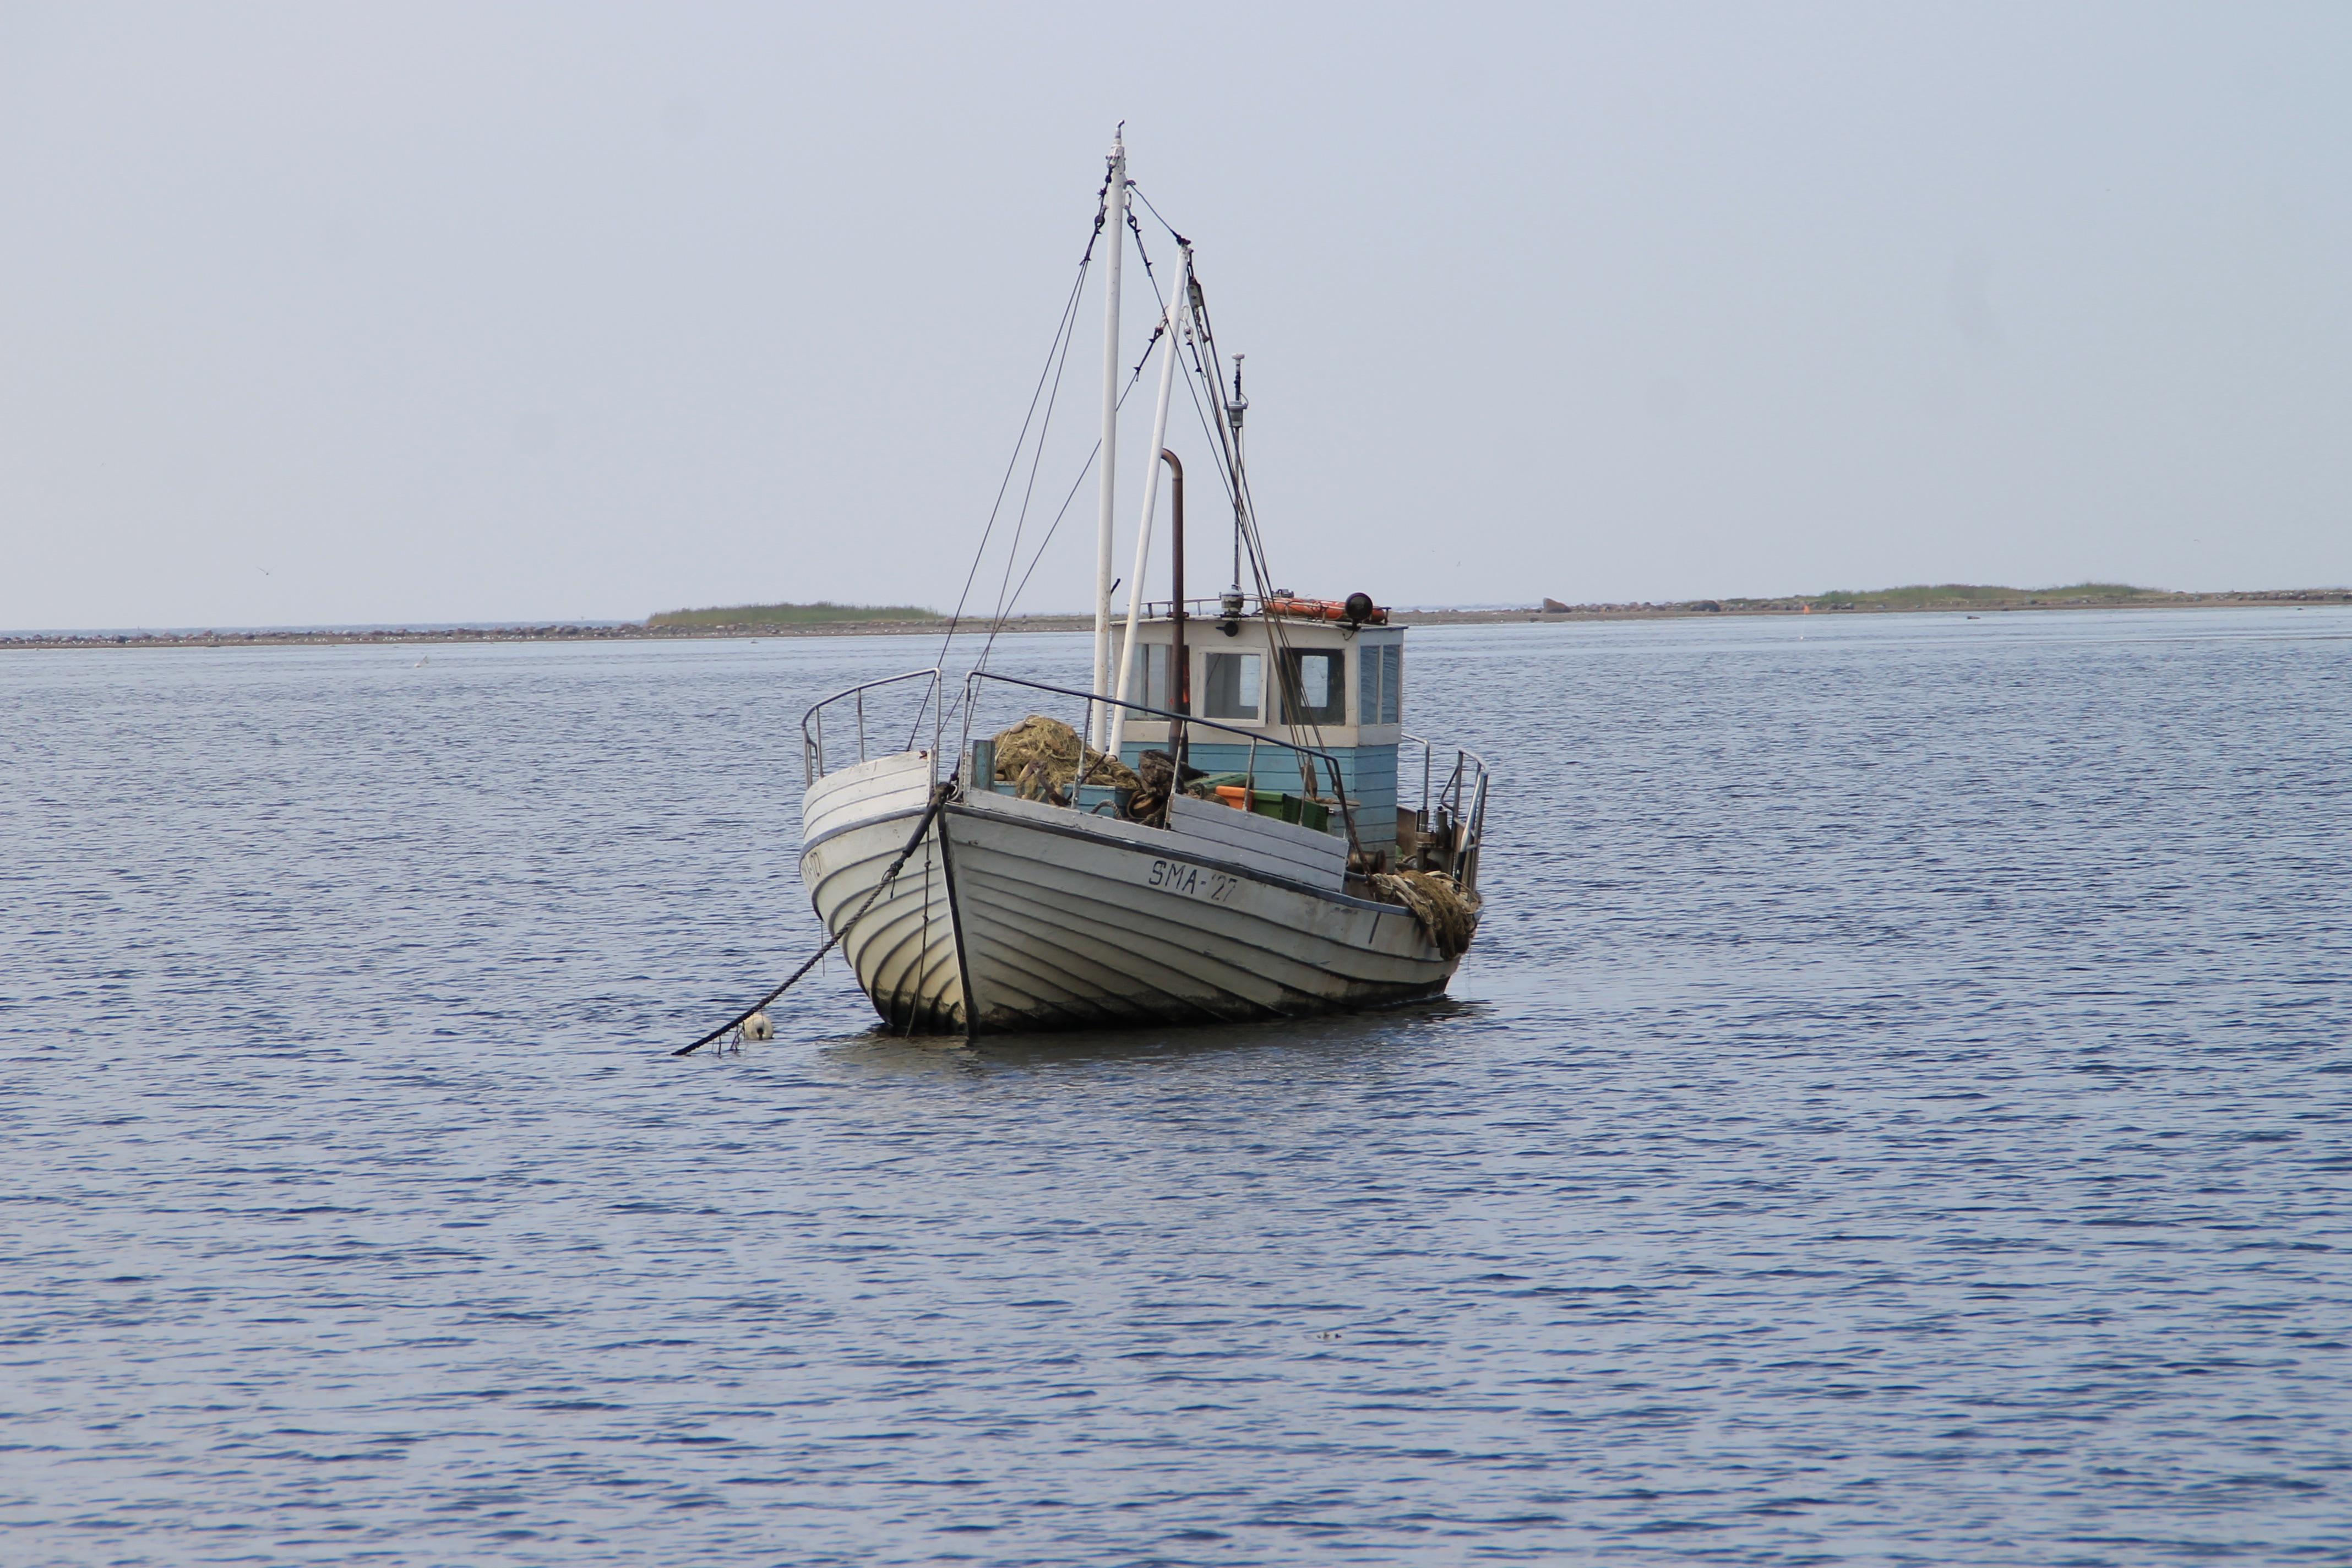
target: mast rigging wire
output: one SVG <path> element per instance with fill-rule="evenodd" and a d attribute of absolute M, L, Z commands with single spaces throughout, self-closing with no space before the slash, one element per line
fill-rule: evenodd
<path fill-rule="evenodd" d="M 1107 220 L 1110 175 L 1107 167 L 1093 226 L 1024 421 L 942 643 L 940 658 L 942 668 L 1001 513 L 1003 500 L 1034 424 L 1038 433 L 1030 471 L 1011 542 L 992 621 L 975 668 L 985 668 L 994 644 L 1101 452 L 1099 437 L 1092 447 L 1017 584 L 1005 594 L 1031 506 L 1045 447 L 1074 335 L 1075 314 L 1099 237 Z M 1177 354 L 1190 396 L 1213 451 L 1214 463 L 1235 512 L 1236 538 L 1243 542 L 1262 604 L 1271 594 L 1271 580 L 1242 454 L 1240 430 L 1233 425 L 1215 370 L 1220 359 L 1197 273 L 1191 275 L 1181 317 L 1191 342 L 1190 366 L 1182 366 L 1185 338 L 1181 336 L 1170 351 Z M 671 1054 L 687 1056 L 743 1024 L 814 968 L 894 882 L 956 785 L 952 773 L 936 788 L 911 837 L 855 914 L 782 984 L 727 1024 Z M 1122 410 L 1160 339 L 1180 319 L 1162 296 L 1132 206 L 1125 215 L 1160 312 L 1152 337 L 1113 406 Z M 1276 671 L 1286 714 L 1303 705 L 1287 658 L 1278 658 Z M 1181 247 L 1190 242 L 1170 224 L 1132 180 L 1127 185 Z M 1266 623 L 1275 651 L 1286 655 L 1290 650 L 1278 617 L 1267 616 Z M 1346 811 L 1345 781 L 1336 781 L 1342 793 L 1341 812 L 1355 849 L 1352 816 Z M 1202 406 L 1202 386 L 1208 388 L 1216 416 Z M 1320 725 L 1307 725 L 1316 745 L 1321 745 Z M 1302 772 L 1312 795 L 1316 785 L 1302 761 Z M 1037 420 L 1039 398 L 1045 400 L 1044 420 Z M 1297 732 L 1303 727 L 1288 720 L 1286 726 Z M 926 895 L 924 919 L 928 922 L 929 900 Z M 922 712 L 917 711 L 914 727 L 919 731 Z"/>
<path fill-rule="evenodd" d="M 1057 363 L 1066 364 L 1076 311 L 1090 266 L 1092 255 L 1106 219 L 1109 182 L 1108 174 L 1100 193 L 1095 222 L 1037 383 L 984 529 L 942 645 L 940 658 L 944 660 L 1001 511 L 1004 497 L 1036 416 L 1039 399 L 1045 395 L 1049 374 L 1057 394 L 1059 382 Z M 1037 452 L 1042 456 L 1045 431 L 1040 428 Z M 1050 423 L 1053 404 L 1048 402 L 1045 419 Z"/>
<path fill-rule="evenodd" d="M 1002 620 L 1013 568 L 1016 564 L 1022 538 L 1034 500 L 1034 489 L 1041 468 L 1044 447 L 1058 397 L 1058 391 L 1075 333 L 1065 334 L 1045 418 L 1033 451 L 1033 459 L 1013 534 L 1009 545 L 992 621 Z M 1080 475 L 1080 480 L 1092 465 L 1091 458 Z M 943 662 L 946 649 L 943 646 L 941 658 Z"/>
<path fill-rule="evenodd" d="M 1128 182 L 1128 189 L 1151 211 L 1153 216 L 1168 231 L 1180 246 L 1190 246 L 1189 239 L 1174 229 L 1172 225 L 1159 211 L 1131 177 Z M 1132 219 L 1132 208 L 1129 208 L 1129 215 Z"/>
<path fill-rule="evenodd" d="M 1013 566 L 1017 563 L 1019 543 L 1025 530 L 1025 521 L 1032 503 L 1045 438 L 1057 402 L 1062 375 L 1074 337 L 1075 310 L 1095 246 L 1107 221 L 1109 178 L 1108 174 L 1098 192 L 1097 212 L 1087 251 L 1080 263 L 1079 273 L 1047 357 L 1051 378 L 1050 392 L 1046 398 L 1044 423 L 1039 426 L 1036 444 L 1032 454 L 1032 472 L 1024 490 L 1021 510 L 1017 517 L 1013 542 L 1008 547 L 1007 561 L 989 635 L 974 668 L 985 668 L 994 643 L 1042 559 L 1045 549 L 1051 542 L 1086 477 L 1100 456 L 1101 442 L 1097 439 L 1075 479 L 1069 491 L 1020 579 L 1007 595 L 1004 584 L 1009 582 Z M 1123 408 L 1126 399 L 1137 384 L 1162 332 L 1166 330 L 1168 314 L 1138 221 L 1131 206 L 1125 216 L 1136 241 L 1138 255 L 1151 286 L 1155 299 L 1161 306 L 1152 336 L 1116 402 L 1115 407 Z M 942 665 L 961 620 L 961 614 L 985 551 L 1012 473 L 1017 468 L 1019 455 L 1028 442 L 1029 420 L 1025 420 L 1000 488 L 997 504 L 992 510 L 989 531 L 985 531 L 965 585 L 942 645 L 940 658 Z M 1153 207 L 1153 215 L 1173 236 L 1176 232 Z M 1041 371 L 1040 392 L 1046 388 L 1046 372 Z M 1039 393 L 1034 391 L 1031 408 L 1033 418 Z M 1126 187 L 1133 192 L 1135 183 L 1129 181 Z"/>
<path fill-rule="evenodd" d="M 1101 444 L 1098 437 L 1075 478 L 1055 519 L 1034 552 L 1020 583 L 1014 586 L 1010 599 L 1003 602 L 975 668 L 985 668 L 993 644 L 1042 559 L 1100 452 Z M 1139 379 L 1140 365 L 1119 395 L 1117 405 L 1121 408 Z"/>
<path fill-rule="evenodd" d="M 1213 464 L 1234 511 L 1236 540 L 1261 603 L 1274 595 L 1274 584 L 1241 447 L 1215 368 L 1222 361 L 1197 274 L 1192 278 L 1179 310 L 1171 312 L 1159 284 L 1136 212 L 1130 204 L 1125 216 L 1157 306 L 1155 327 L 1114 406 L 1122 408 L 1171 322 L 1184 323 L 1177 346 L 1190 399 L 1213 455 Z M 994 646 L 1101 452 L 1097 440 L 1016 584 L 1011 582 L 1042 461 L 1043 450 L 1074 334 L 1075 310 L 1093 249 L 1107 221 L 1108 178 L 1100 189 L 1094 230 L 1049 354 L 1050 395 L 1046 370 L 1032 400 L 1032 417 L 1039 396 L 1045 394 L 1045 407 L 992 622 L 974 668 L 986 668 Z M 1301 725 L 1286 716 L 1303 705 L 1287 655 L 1293 650 L 1277 616 L 1266 620 L 1287 727 L 1320 741 L 1320 724 Z M 1189 243 L 1131 178 L 1126 186 L 1180 246 Z M 941 651 L 942 664 L 990 538 L 985 532 Z M 1026 419 L 999 491 L 998 509 L 1027 440 L 1031 423 Z M 1202 389 L 1210 393 L 1210 406 L 1202 406 Z M 991 531 L 998 512 L 992 508 Z"/>

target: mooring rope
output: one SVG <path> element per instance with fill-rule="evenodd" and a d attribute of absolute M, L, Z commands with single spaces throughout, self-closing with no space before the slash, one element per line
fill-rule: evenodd
<path fill-rule="evenodd" d="M 854 914 L 798 970 L 769 994 L 722 1026 L 692 1043 L 670 1053 L 676 1058 L 690 1054 L 744 1024 L 810 972 L 849 931 L 890 885 L 918 847 L 957 784 L 954 773 L 935 787 L 930 801 L 908 840 L 876 887 Z"/>

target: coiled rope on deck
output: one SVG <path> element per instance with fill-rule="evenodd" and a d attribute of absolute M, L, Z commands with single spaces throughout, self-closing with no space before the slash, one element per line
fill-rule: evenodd
<path fill-rule="evenodd" d="M 834 946 L 840 942 L 891 884 L 918 847 L 957 784 L 955 774 L 935 786 L 931 797 L 912 835 L 874 889 L 858 908 L 797 971 L 770 993 L 723 1025 L 692 1043 L 671 1053 L 675 1058 L 691 1054 L 745 1023 L 808 973 Z"/>

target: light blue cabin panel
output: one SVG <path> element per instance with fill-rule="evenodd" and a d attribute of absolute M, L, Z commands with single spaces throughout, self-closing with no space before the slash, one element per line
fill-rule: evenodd
<path fill-rule="evenodd" d="M 1397 805 L 1398 745 L 1391 744 L 1327 748 L 1339 765 L 1343 788 L 1368 816 L 1392 812 Z M 1190 764 L 1207 773 L 1242 772 L 1253 766 L 1252 749 L 1246 742 L 1193 740 L 1188 746 Z M 1259 787 L 1294 792 L 1299 790 L 1297 755 L 1279 745 L 1261 744 L 1255 748 L 1254 766 Z M 1129 742 L 1122 747 L 1122 759 L 1131 767 L 1139 765 L 1144 749 L 1165 750 L 1165 742 L 1144 743 Z M 1326 790 L 1325 764 L 1315 759 L 1318 794 Z"/>

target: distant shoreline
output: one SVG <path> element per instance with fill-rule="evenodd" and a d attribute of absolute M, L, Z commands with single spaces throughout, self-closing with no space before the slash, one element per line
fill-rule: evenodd
<path fill-rule="evenodd" d="M 0 634 L 0 649 L 456 645 L 481 643 L 751 639 L 814 637 L 944 634 L 945 619 L 688 626 L 543 624 L 539 626 L 234 631 Z M 2352 590 L 2332 588 L 2208 594 L 2149 594 L 2114 599 L 2029 597 L 2008 601 L 1888 604 L 1826 603 L 1820 599 L 1699 600 L 1667 603 L 1582 604 L 1559 608 L 1395 609 L 1388 624 L 1407 626 L 1641 620 L 1743 616 L 1755 616 L 2002 614 L 2091 609 L 2195 609 L 2352 604 Z M 1091 616 L 1065 615 L 1013 617 L 1003 626 L 1006 634 L 1086 630 L 1092 626 Z M 969 637 L 987 624 L 966 620 L 957 634 Z"/>

